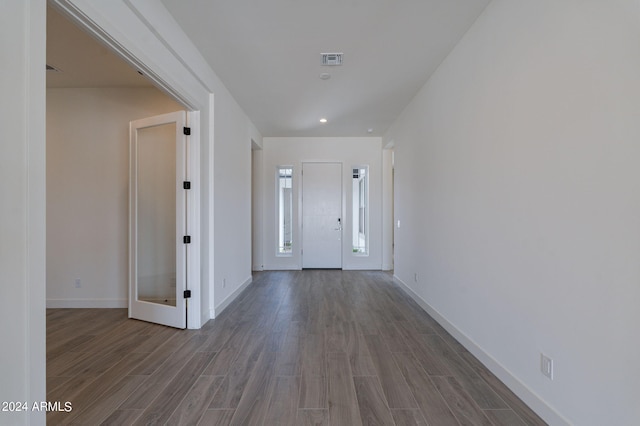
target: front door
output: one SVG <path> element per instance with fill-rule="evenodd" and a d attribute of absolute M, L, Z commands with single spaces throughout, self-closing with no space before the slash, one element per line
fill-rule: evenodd
<path fill-rule="evenodd" d="M 186 304 L 184 291 L 187 287 L 186 260 L 188 246 L 185 242 L 187 198 L 183 183 L 186 179 L 186 158 L 187 142 L 184 133 L 186 114 L 183 110 L 171 113 L 130 122 L 130 242 L 129 317 L 179 328 L 186 328 Z"/>
<path fill-rule="evenodd" d="M 342 231 L 343 227 L 342 214 L 342 163 L 302 163 L 302 262 L 303 268 L 321 268 L 342 269 Z"/>

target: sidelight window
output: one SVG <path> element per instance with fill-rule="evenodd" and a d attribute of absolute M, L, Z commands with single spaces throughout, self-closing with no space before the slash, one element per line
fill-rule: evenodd
<path fill-rule="evenodd" d="M 353 225 L 352 234 L 352 250 L 354 254 L 363 255 L 368 255 L 368 166 L 354 166 L 352 170 L 352 208 L 353 216 L 352 221 Z"/>
<path fill-rule="evenodd" d="M 277 255 L 290 256 L 292 253 L 292 240 L 293 234 L 292 229 L 293 207 L 292 179 L 293 169 L 291 166 L 282 166 L 277 168 L 277 187 L 278 201 L 277 205 L 278 229 L 278 240 Z"/>

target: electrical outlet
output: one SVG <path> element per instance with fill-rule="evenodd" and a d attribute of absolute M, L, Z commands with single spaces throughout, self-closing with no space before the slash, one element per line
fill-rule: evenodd
<path fill-rule="evenodd" d="M 540 355 L 541 361 L 541 373 L 550 379 L 553 380 L 553 360 L 549 357 L 541 353 Z"/>
<path fill-rule="evenodd" d="M 76 278 L 75 281 L 75 288 L 80 288 L 82 287 L 81 282 L 82 281 L 78 278 Z"/>
<path fill-rule="evenodd" d="M 226 286 L 226 278 L 223 278 L 223 282 L 222 284 L 224 285 L 222 285 L 224 289 Z"/>
<path fill-rule="evenodd" d="M 418 274 L 416 273 L 414 273 L 414 281 L 417 282 L 418 282 Z"/>

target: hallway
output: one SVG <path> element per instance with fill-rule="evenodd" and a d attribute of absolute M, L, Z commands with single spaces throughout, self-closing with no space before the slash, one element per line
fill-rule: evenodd
<path fill-rule="evenodd" d="M 71 412 L 49 412 L 47 424 L 101 424 L 306 425 L 410 424 L 451 425 L 541 425 L 545 424 L 396 285 L 389 273 L 372 271 L 307 270 L 255 273 L 253 283 L 223 313 L 199 330 L 178 330 L 128 319 L 124 309 L 53 309 L 47 311 L 47 400 L 72 403 Z"/>

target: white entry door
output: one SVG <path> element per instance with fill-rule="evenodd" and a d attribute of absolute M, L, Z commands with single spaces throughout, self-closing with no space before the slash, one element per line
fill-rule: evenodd
<path fill-rule="evenodd" d="M 130 122 L 130 208 L 129 317 L 179 328 L 186 328 L 186 259 L 187 255 L 186 222 L 187 199 L 185 186 L 187 165 L 186 160 L 187 142 L 185 134 L 186 114 L 183 110 L 173 113 L 138 120 Z"/>
<path fill-rule="evenodd" d="M 303 268 L 342 268 L 342 234 L 343 223 L 342 214 L 342 163 L 302 163 L 302 262 Z"/>

